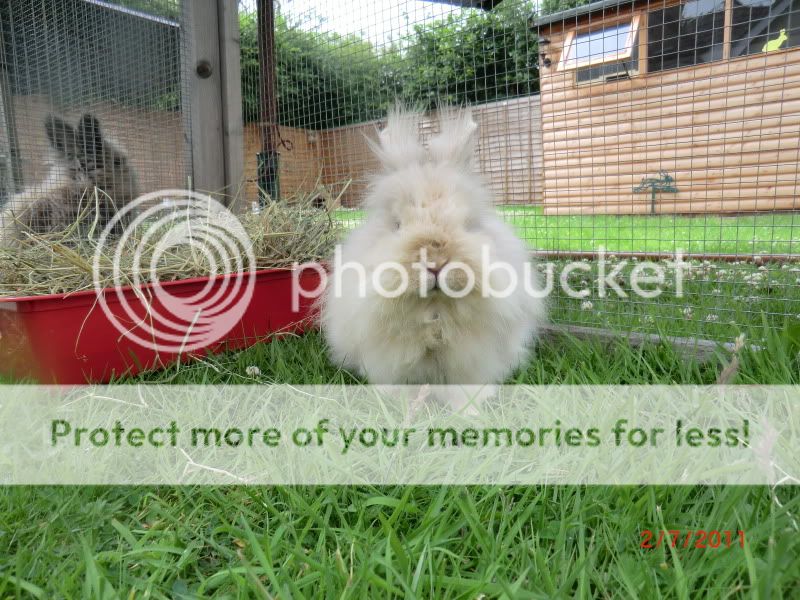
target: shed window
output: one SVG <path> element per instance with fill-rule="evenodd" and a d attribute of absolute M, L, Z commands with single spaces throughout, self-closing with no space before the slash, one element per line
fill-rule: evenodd
<path fill-rule="evenodd" d="M 731 57 L 774 51 L 800 45 L 800 0 L 733 0 L 731 42 Z"/>
<path fill-rule="evenodd" d="M 576 83 L 583 83 L 599 81 L 606 82 L 610 82 L 615 80 L 626 79 L 638 73 L 638 47 L 635 43 L 629 59 L 615 62 L 592 65 L 576 69 L 575 74 L 575 79 Z"/>
<path fill-rule="evenodd" d="M 692 0 L 684 4 L 650 12 L 648 16 L 648 71 L 653 72 L 711 62 L 722 58 L 725 14 L 725 0 Z"/>
<path fill-rule="evenodd" d="M 559 65 L 559 70 L 572 69 L 593 65 L 629 60 L 636 44 L 639 18 L 636 16 L 630 20 L 619 24 L 592 31 L 580 33 L 571 32 L 566 39 L 561 59 Z"/>

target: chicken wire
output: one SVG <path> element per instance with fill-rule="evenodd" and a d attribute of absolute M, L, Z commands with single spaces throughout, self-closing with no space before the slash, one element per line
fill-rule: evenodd
<path fill-rule="evenodd" d="M 23 193 L 37 197 L 48 195 L 56 153 L 47 139 L 46 122 L 53 116 L 78 132 L 82 123 L 94 123 L 90 130 L 119 150 L 113 161 L 125 160 L 137 184 L 127 184 L 125 196 L 187 186 L 190 174 L 188 115 L 182 108 L 184 37 L 180 23 L 181 11 L 179 0 L 7 0 L 0 4 L 0 189 L 0 204 L 14 209 L 15 194 Z M 95 167 L 109 171 L 103 185 L 112 196 L 121 183 L 112 181 L 120 170 L 98 163 Z M 94 117 L 85 121 L 83 115 Z"/>
<path fill-rule="evenodd" d="M 557 2 L 538 4 L 523 0 L 448 2 L 369 0 L 285 0 L 274 5 L 277 124 L 265 118 L 258 100 L 265 87 L 258 70 L 257 0 L 239 0 L 248 196 L 258 197 L 257 154 L 264 150 L 262 127 L 272 127 L 275 151 L 280 155 L 277 176 L 281 199 L 309 193 L 334 208 L 336 217 L 350 228 L 363 220 L 360 202 L 375 162 L 365 142 L 396 98 L 433 111 L 438 103 L 471 104 L 481 131 L 475 165 L 489 183 L 498 209 L 544 264 L 552 263 L 557 277 L 550 303 L 552 319 L 557 323 L 730 340 L 744 330 L 760 337 L 764 324 L 779 328 L 800 318 L 800 222 L 797 180 L 800 139 L 800 0 L 693 0 L 689 2 L 600 2 L 561 13 Z M 668 270 L 660 296 L 645 299 L 632 292 L 628 276 L 637 265 L 650 259 Z M 606 249 L 606 273 L 622 267 L 609 281 L 619 282 L 622 293 L 599 294 L 597 253 Z M 568 297 L 557 278 L 567 261 L 584 261 L 588 271 L 574 270 L 568 279 L 575 289 L 588 289 L 586 298 Z M 682 294 L 676 293 L 674 273 L 665 265 L 680 251 L 687 256 Z M 421 137 L 428 139 L 435 122 L 433 112 L 421 122 Z M 572 63 L 562 61 L 568 38 L 574 43 Z"/>
<path fill-rule="evenodd" d="M 556 323 L 729 339 L 764 322 L 775 328 L 800 317 L 800 218 L 797 214 L 797 167 L 800 149 L 800 0 L 694 0 L 690 2 L 603 2 L 554 15 L 558 4 L 538 6 L 527 0 L 426 2 L 419 0 L 286 0 L 274 3 L 274 57 L 263 56 L 265 20 L 257 18 L 271 0 L 238 0 L 245 184 L 241 192 L 248 203 L 265 202 L 265 187 L 282 202 L 310 195 L 348 228 L 362 222 L 361 202 L 369 176 L 377 166 L 365 142 L 396 98 L 431 111 L 420 124 L 424 140 L 436 129 L 433 110 L 438 103 L 471 104 L 481 132 L 475 163 L 492 190 L 497 208 L 544 263 L 552 262 L 556 275 L 570 259 L 584 261 L 590 272 L 572 271 L 571 284 L 589 291 L 587 298 L 569 298 L 556 281 L 549 305 Z M 192 165 L 184 8 L 177 0 L 10 0 L 0 5 L 0 205 L 20 192 L 44 186 L 51 162 L 44 122 L 51 113 L 76 126 L 83 114 L 95 114 L 103 133 L 118 144 L 135 168 L 140 193 L 191 185 Z M 690 256 L 683 296 L 667 285 L 656 299 L 633 296 L 626 278 L 638 262 L 667 260 L 680 250 Z M 609 254 L 608 272 L 628 261 L 616 277 L 626 295 L 599 295 L 596 273 L 600 248 Z M 274 177 L 265 167 L 270 151 L 280 155 Z M 568 40 L 574 43 L 574 65 L 562 60 Z M 275 88 L 264 77 L 265 62 L 275 68 Z M 274 98 L 277 114 L 272 115 L 264 96 Z"/>

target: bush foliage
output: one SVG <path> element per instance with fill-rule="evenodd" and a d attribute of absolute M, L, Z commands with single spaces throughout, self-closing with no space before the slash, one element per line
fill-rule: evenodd
<path fill-rule="evenodd" d="M 532 24 L 533 6 L 530 0 L 507 0 L 490 12 L 467 9 L 455 12 L 445 19 L 418 25 L 404 40 L 379 48 L 358 36 L 305 30 L 282 15 L 276 17 L 277 86 L 280 124 L 311 129 L 324 129 L 378 118 L 395 99 L 430 108 L 441 102 L 454 104 L 481 103 L 538 92 L 538 58 L 537 35 Z M 240 16 L 244 112 L 246 121 L 256 121 L 259 114 L 259 73 L 256 20 L 254 13 Z"/>
<path fill-rule="evenodd" d="M 372 45 L 358 36 L 306 31 L 289 23 L 285 17 L 277 14 L 275 35 L 278 106 L 281 124 L 301 128 L 322 129 L 375 118 L 385 105 L 382 91 L 394 86 L 390 72 L 391 58 L 376 52 Z M 254 14 L 246 14 L 240 18 L 243 109 L 246 122 L 258 120 L 260 113 L 260 77 L 256 19 Z"/>
<path fill-rule="evenodd" d="M 595 0 L 542 0 L 541 5 L 541 13 L 546 15 L 588 4 Z"/>
<path fill-rule="evenodd" d="M 278 113 L 281 124 L 308 129 L 325 129 L 379 118 L 396 98 L 427 109 L 439 103 L 458 104 L 481 103 L 532 94 L 539 90 L 537 34 L 533 22 L 534 0 L 505 0 L 490 11 L 455 9 L 447 18 L 416 25 L 404 39 L 379 47 L 359 36 L 306 30 L 283 14 L 276 15 L 275 38 Z M 241 11 L 240 23 L 243 111 L 246 122 L 258 121 L 260 116 L 260 78 L 256 12 Z M 179 20 L 178 3 L 174 0 L 115 0 L 129 7 Z M 178 109 L 177 92 L 164 100 L 173 108 Z M 544 0 L 552 4 L 578 2 L 583 0 Z"/>
<path fill-rule="evenodd" d="M 538 42 L 532 19 L 534 11 L 528 2 L 507 1 L 488 12 L 474 10 L 464 11 L 465 15 L 451 14 L 446 20 L 416 26 L 412 36 L 403 52 L 402 90 L 404 98 L 432 107 L 438 102 L 461 104 L 486 102 L 531 94 L 538 91 Z"/>

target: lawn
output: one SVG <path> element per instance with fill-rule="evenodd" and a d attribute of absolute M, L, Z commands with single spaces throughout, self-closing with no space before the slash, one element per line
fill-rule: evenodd
<path fill-rule="evenodd" d="M 615 252 L 650 252 L 673 253 L 679 249 L 687 253 L 742 254 L 742 261 L 693 260 L 686 274 L 683 294 L 677 296 L 673 280 L 659 297 L 648 300 L 632 295 L 629 287 L 624 289 L 626 298 L 612 292 L 600 298 L 597 282 L 598 265 L 595 260 L 585 260 L 590 272 L 572 272 L 571 282 L 574 289 L 591 289 L 591 295 L 584 299 L 569 298 L 558 286 L 558 276 L 566 260 L 551 260 L 555 270 L 554 290 L 549 300 L 550 318 L 557 323 L 653 333 L 659 326 L 674 336 L 696 337 L 730 341 L 742 332 L 758 337 L 764 323 L 779 329 L 800 319 L 800 213 L 724 217 L 712 216 L 562 216 L 543 215 L 540 207 L 506 206 L 498 209 L 533 249 L 596 252 L 603 246 L 608 254 L 607 273 L 623 263 L 619 278 L 625 280 L 639 260 L 614 257 Z M 746 262 L 748 256 L 794 253 L 798 258 L 792 262 Z M 337 212 L 338 220 L 349 227 L 355 226 L 363 217 L 363 211 L 344 209 Z"/>
<path fill-rule="evenodd" d="M 778 213 L 743 216 L 723 216 L 709 215 L 687 216 L 663 215 L 652 216 L 580 215 L 544 215 L 541 207 L 524 205 L 498 206 L 499 211 L 507 221 L 514 225 L 520 236 L 535 250 L 596 252 L 601 246 L 610 252 L 662 252 L 673 253 L 679 249 L 686 253 L 709 254 L 740 254 L 746 256 L 762 254 L 800 254 L 800 213 Z M 364 219 L 364 212 L 356 209 L 342 209 L 336 212 L 337 218 L 349 228 Z"/>
<path fill-rule="evenodd" d="M 0 599 L 23 597 L 48 598 L 383 598 L 713 597 L 791 598 L 800 596 L 800 489 L 789 488 L 715 486 L 345 487 L 28 487 L 0 488 L 0 588 Z M 654 301 L 596 297 L 595 262 L 587 262 L 592 272 L 575 274 L 574 287 L 587 284 L 593 293 L 589 302 L 556 294 L 549 303 L 556 322 L 710 337 L 731 342 L 740 332 L 761 348 L 743 350 L 733 384 L 800 384 L 800 346 L 785 331 L 800 318 L 800 264 L 694 262 L 686 277 L 686 296 L 678 298 L 673 288 Z M 800 218 L 789 215 L 726 218 L 642 217 L 544 217 L 533 208 L 504 210 L 534 248 L 595 251 L 600 240 L 614 253 L 629 250 L 671 251 L 678 247 L 697 252 L 797 252 Z M 610 346 L 561 337 L 543 341 L 531 362 L 508 382 L 527 384 L 713 384 L 730 357 L 720 349 L 718 359 L 701 364 L 666 345 L 635 348 L 621 342 Z M 312 333 L 139 376 L 135 381 L 166 384 L 321 383 L 358 384 L 359 379 L 329 363 L 321 335 Z M 644 529 L 745 531 L 745 548 L 640 548 Z M 357 211 L 339 211 L 340 220 L 353 224 L 363 216 Z M 620 272 L 622 279 L 635 265 L 631 261 Z"/>
<path fill-rule="evenodd" d="M 588 272 L 574 271 L 569 276 L 573 289 L 589 289 L 591 293 L 586 300 L 568 297 L 559 287 L 556 279 L 553 294 L 549 297 L 550 317 L 554 322 L 626 331 L 655 332 L 660 329 L 673 336 L 692 337 L 731 341 L 741 332 L 754 340 L 762 337 L 764 324 L 778 330 L 800 322 L 800 262 L 759 264 L 740 262 L 736 264 L 693 260 L 684 271 L 682 291 L 679 295 L 672 271 L 665 267 L 667 276 L 662 295 L 652 299 L 642 298 L 631 291 L 629 275 L 638 261 L 611 258 L 606 267 L 606 275 L 619 265 L 624 264 L 617 278 L 625 298 L 608 288 L 605 297 L 600 297 L 597 261 L 585 261 Z M 555 261 L 555 272 L 559 273 L 564 261 Z M 667 261 L 658 261 L 663 266 Z"/>
<path fill-rule="evenodd" d="M 407 598 L 681 597 L 796 597 L 800 590 L 800 492 L 792 488 L 697 486 L 656 487 L 550 486 L 510 487 L 181 487 L 0 488 L 0 582 L 0 598 L 118 598 L 297 598 L 301 597 L 352 598 L 402 597 Z M 713 383 L 722 367 L 719 361 L 699 364 L 662 345 L 637 349 L 621 344 L 608 347 L 561 337 L 543 344 L 530 364 L 512 379 L 518 383 L 606 384 Z M 168 383 L 272 383 L 358 382 L 326 360 L 324 342 L 315 333 L 138 377 L 140 381 Z M 793 341 L 766 329 L 764 349 L 744 352 L 734 383 L 800 383 L 800 359 Z M 640 548 L 642 529 L 744 530 L 745 548 L 650 550 Z M 246 371 L 256 365 L 262 373 L 255 379 Z"/>

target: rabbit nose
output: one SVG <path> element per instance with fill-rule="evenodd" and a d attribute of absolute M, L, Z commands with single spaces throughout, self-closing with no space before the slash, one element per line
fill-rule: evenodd
<path fill-rule="evenodd" d="M 433 267 L 427 267 L 427 271 L 432 274 L 437 279 L 440 273 L 447 263 L 447 260 L 440 265 Z"/>

